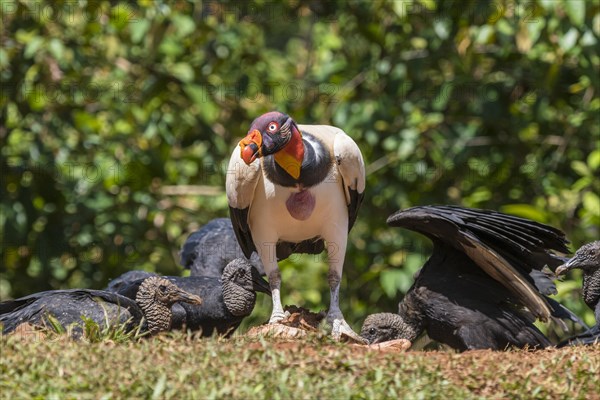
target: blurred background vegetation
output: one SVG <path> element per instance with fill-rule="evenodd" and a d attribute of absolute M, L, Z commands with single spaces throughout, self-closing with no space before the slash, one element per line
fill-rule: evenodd
<path fill-rule="evenodd" d="M 342 285 L 342 308 L 349 322 L 357 325 L 368 312 L 393 311 L 431 249 L 426 238 L 384 225 L 387 216 L 398 209 L 425 204 L 450 204 L 498 210 L 544 222 L 564 230 L 575 248 L 599 237 L 600 213 L 600 129 L 599 66 L 600 8 L 597 2 L 573 1 L 360 1 L 175 1 L 2 1 L 1 73 L 0 300 L 51 288 L 104 287 L 110 279 L 132 268 L 181 275 L 177 252 L 187 235 L 214 217 L 228 216 L 224 185 L 228 156 L 255 117 L 273 108 L 288 113 L 300 123 L 331 124 L 342 128 L 359 143 L 367 164 L 367 196 L 351 235 Z M 284 303 L 302 305 L 317 310 L 329 304 L 324 256 L 301 256 L 282 263 Z M 593 318 L 579 300 L 580 275 L 576 273 L 559 284 L 559 299 L 592 322 Z M 262 298 L 254 320 L 264 320 L 270 312 L 270 300 Z"/>

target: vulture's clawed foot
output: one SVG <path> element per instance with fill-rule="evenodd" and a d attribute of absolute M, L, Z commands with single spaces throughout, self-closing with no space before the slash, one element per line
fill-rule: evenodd
<path fill-rule="evenodd" d="M 280 312 L 275 311 L 274 310 L 269 320 L 269 324 L 272 324 L 279 323 L 290 316 L 290 313 L 287 311 L 278 311 Z"/>
<path fill-rule="evenodd" d="M 361 344 L 368 344 L 368 341 L 357 334 L 352 329 L 344 319 L 336 318 L 329 322 L 332 326 L 332 336 L 334 340 L 339 341 L 345 341 L 349 340 Z"/>

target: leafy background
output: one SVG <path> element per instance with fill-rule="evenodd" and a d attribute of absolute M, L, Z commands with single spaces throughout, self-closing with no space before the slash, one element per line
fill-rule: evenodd
<path fill-rule="evenodd" d="M 51 288 L 103 287 L 110 279 L 132 268 L 181 275 L 177 252 L 187 235 L 214 217 L 228 216 L 224 187 L 228 156 L 255 117 L 274 108 L 290 114 L 300 123 L 332 124 L 342 128 L 359 143 L 367 164 L 367 195 L 351 236 L 342 285 L 342 308 L 349 321 L 357 325 L 368 312 L 393 311 L 431 249 L 426 238 L 384 225 L 387 216 L 398 209 L 424 204 L 450 204 L 499 210 L 563 228 L 575 248 L 600 236 L 599 64 L 600 8 L 597 2 L 576 1 L 367 1 L 203 2 L 37 1 L 19 2 L 2 0 L 0 166 L 0 299 L 5 299 Z M 284 303 L 302 305 L 317 310 L 329 304 L 324 256 L 301 256 L 282 263 Z M 575 273 L 559 284 L 559 299 L 592 322 L 594 316 L 580 303 L 580 275 Z M 254 320 L 264 320 L 270 311 L 270 301 L 262 297 Z"/>

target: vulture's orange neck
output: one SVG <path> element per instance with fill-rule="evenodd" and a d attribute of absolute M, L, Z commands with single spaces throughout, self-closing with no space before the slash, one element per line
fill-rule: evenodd
<path fill-rule="evenodd" d="M 287 173 L 295 179 L 299 179 L 302 164 L 304 157 L 304 146 L 301 133 L 294 127 L 292 127 L 292 136 L 288 144 L 281 150 L 274 155 L 274 158 L 278 165 L 284 169 Z"/>

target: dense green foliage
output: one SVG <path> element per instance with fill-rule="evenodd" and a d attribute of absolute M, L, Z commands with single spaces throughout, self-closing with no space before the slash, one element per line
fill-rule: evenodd
<path fill-rule="evenodd" d="M 414 234 L 386 227 L 385 217 L 400 208 L 434 203 L 496 209 L 551 224 L 564 230 L 575 246 L 599 237 L 600 91 L 600 8 L 597 2 L 572 1 L 482 2 L 387 1 L 269 2 L 131 2 L 2 1 L 0 157 L 1 298 L 59 287 L 103 287 L 110 278 L 134 267 L 179 275 L 177 252 L 188 233 L 214 217 L 227 215 L 224 181 L 228 156 L 255 117 L 274 108 L 288 113 L 299 122 L 339 125 L 359 143 L 366 161 L 368 175 L 366 199 L 351 237 L 344 274 L 342 306 L 350 322 L 356 322 L 369 312 L 393 310 L 429 251 L 428 241 Z M 283 264 L 283 301 L 318 309 L 328 303 L 324 257 L 297 257 Z M 580 283 L 568 280 L 559 285 L 567 304 L 582 312 L 577 293 L 567 294 Z"/>

